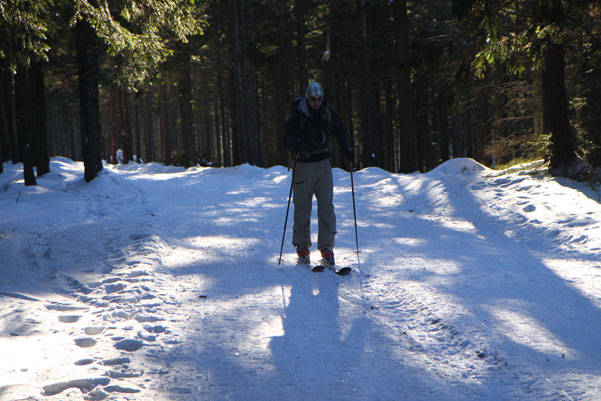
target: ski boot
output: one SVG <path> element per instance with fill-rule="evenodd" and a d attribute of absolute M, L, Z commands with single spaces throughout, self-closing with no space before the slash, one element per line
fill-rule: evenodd
<path fill-rule="evenodd" d="M 310 252 L 308 248 L 304 246 L 296 246 L 296 250 L 298 258 L 298 263 L 309 264 L 310 264 Z"/>
<path fill-rule="evenodd" d="M 334 253 L 332 249 L 330 248 L 324 248 L 320 250 L 323 263 L 330 266 L 334 266 L 335 264 Z"/>

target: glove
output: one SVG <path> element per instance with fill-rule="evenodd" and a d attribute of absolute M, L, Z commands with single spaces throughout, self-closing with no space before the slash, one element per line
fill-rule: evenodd
<path fill-rule="evenodd" d="M 353 151 L 350 147 L 343 151 L 343 152 L 348 161 L 351 166 L 351 168 L 354 164 L 354 153 Z"/>
<path fill-rule="evenodd" d="M 301 145 L 300 141 L 296 138 L 288 138 L 288 139 L 285 144 L 286 148 L 290 151 L 294 153 L 296 153 L 300 151 L 302 146 Z"/>

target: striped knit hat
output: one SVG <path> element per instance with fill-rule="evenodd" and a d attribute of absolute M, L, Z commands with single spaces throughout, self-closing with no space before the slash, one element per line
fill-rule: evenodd
<path fill-rule="evenodd" d="M 324 91 L 322 86 L 316 81 L 312 81 L 308 86 L 306 90 L 306 95 L 305 93 L 306 98 L 308 98 L 318 96 L 323 97 L 324 95 Z"/>

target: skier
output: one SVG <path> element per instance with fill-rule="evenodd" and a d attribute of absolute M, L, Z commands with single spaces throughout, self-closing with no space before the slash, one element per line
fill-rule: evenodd
<path fill-rule="evenodd" d="M 324 101 L 324 89 L 318 82 L 314 81 L 308 85 L 304 98 L 298 98 L 293 101 L 293 109 L 287 120 L 283 140 L 283 144 L 293 155 L 297 162 L 293 187 L 294 218 L 292 243 L 296 248 L 299 262 L 309 264 L 311 243 L 310 224 L 313 194 L 316 198 L 318 209 L 318 246 L 323 262 L 333 266 L 335 262 L 333 249 L 336 232 L 336 219 L 333 202 L 333 180 L 330 159 L 330 137 L 334 135 L 351 168 L 354 160 L 354 153 L 348 142 L 345 126 L 337 112 Z"/>

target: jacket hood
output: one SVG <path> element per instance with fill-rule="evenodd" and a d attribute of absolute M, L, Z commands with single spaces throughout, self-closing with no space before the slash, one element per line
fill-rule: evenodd
<path fill-rule="evenodd" d="M 297 107 L 303 114 L 309 117 L 311 117 L 311 115 L 306 97 L 300 100 Z M 322 111 L 323 110 L 327 107 L 327 104 L 324 99 L 321 106 Z"/>

